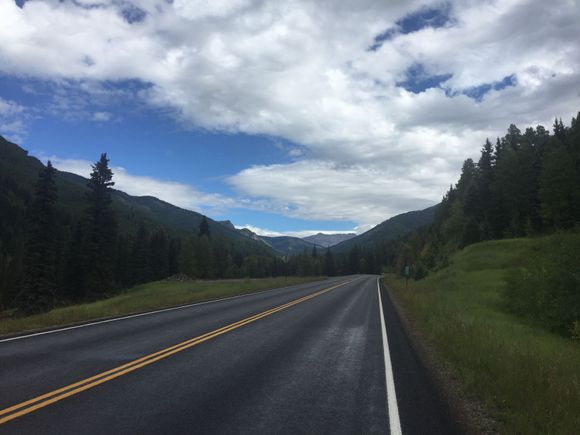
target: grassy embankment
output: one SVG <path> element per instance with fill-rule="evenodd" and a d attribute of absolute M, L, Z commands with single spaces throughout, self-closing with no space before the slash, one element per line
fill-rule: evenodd
<path fill-rule="evenodd" d="M 249 293 L 272 288 L 283 287 L 323 279 L 310 277 L 280 277 L 276 278 L 207 281 L 192 281 L 180 282 L 160 281 L 139 285 L 116 296 L 90 303 L 69 306 L 55 309 L 46 313 L 20 318 L 10 318 L 0 319 L 0 335 L 86 321 L 105 317 L 109 317 L 174 306 L 193 302 Z"/>
<path fill-rule="evenodd" d="M 551 333 L 507 312 L 502 295 L 506 286 L 506 277 L 528 263 L 531 255 L 538 255 L 538 246 L 545 246 L 547 238 L 539 239 L 520 239 L 486 242 L 467 247 L 453 257 L 450 266 L 435 273 L 421 281 L 410 281 L 407 291 L 403 280 L 392 275 L 386 275 L 386 282 L 394 290 L 395 296 L 422 336 L 434 349 L 436 356 L 450 365 L 464 388 L 466 396 L 482 400 L 498 423 L 500 433 L 513 434 L 577 434 L 580 427 L 580 343 Z"/>

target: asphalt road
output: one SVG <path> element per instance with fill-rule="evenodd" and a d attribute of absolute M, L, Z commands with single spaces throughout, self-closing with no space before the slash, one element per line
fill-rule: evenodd
<path fill-rule="evenodd" d="M 386 293 L 381 289 L 383 322 L 376 276 L 343 277 L 114 321 L 43 334 L 0 340 L 0 433 L 51 434 L 302 434 L 365 434 L 369 433 L 450 434 L 457 432 L 407 338 Z"/>

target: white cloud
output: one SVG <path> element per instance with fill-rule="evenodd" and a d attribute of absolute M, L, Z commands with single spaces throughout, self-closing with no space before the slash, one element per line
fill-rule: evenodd
<path fill-rule="evenodd" d="M 288 155 L 291 157 L 299 157 L 303 155 L 305 153 L 299 148 L 290 148 L 288 151 Z"/>
<path fill-rule="evenodd" d="M 509 0 L 477 2 L 466 0 L 452 1 L 453 25 L 394 36 L 375 51 L 367 51 L 375 36 L 421 5 L 441 5 L 440 1 L 384 1 L 374 0 L 323 2 L 300 0 L 285 2 L 249 1 L 178 1 L 144 0 L 138 3 L 146 18 L 130 25 L 118 8 L 123 2 L 101 0 L 99 8 L 83 8 L 71 1 L 34 0 L 19 8 L 12 1 L 0 1 L 0 72 L 56 80 L 68 80 L 90 88 L 106 81 L 137 79 L 151 86 L 140 95 L 151 105 L 169 108 L 184 125 L 212 130 L 278 136 L 301 146 L 287 150 L 291 156 L 302 160 L 289 164 L 247 168 L 229 179 L 243 195 L 249 195 L 244 204 L 304 218 L 345 219 L 367 226 L 399 212 L 436 202 L 457 177 L 462 159 L 475 155 L 487 136 L 500 135 L 511 121 L 523 127 L 537 122 L 550 125 L 554 116 L 571 117 L 579 108 L 580 46 L 578 39 L 580 4 L 576 1 Z M 396 85 L 405 80 L 407 68 L 420 62 L 428 74 L 452 74 L 442 87 L 415 94 Z M 489 92 L 480 102 L 460 94 L 463 90 L 498 81 L 511 74 L 517 78 L 517 86 Z"/>
<path fill-rule="evenodd" d="M 161 180 L 151 177 L 131 174 L 125 168 L 112 166 L 115 188 L 135 196 L 153 196 L 180 207 L 205 213 L 210 211 L 218 214 L 227 208 L 235 206 L 235 200 L 216 194 L 210 194 L 202 192 L 188 184 L 165 180 Z M 42 155 L 38 157 L 44 161 L 50 160 L 56 168 L 62 171 L 69 172 L 88 178 L 91 172 L 91 162 L 79 159 L 64 159 L 54 156 L 48 157 Z"/>
<path fill-rule="evenodd" d="M 175 10 L 178 15 L 191 20 L 195 20 L 210 17 L 222 17 L 230 15 L 248 5 L 251 3 L 246 0 L 176 0 L 174 3 Z"/>
<path fill-rule="evenodd" d="M 24 108 L 18 104 L 12 101 L 4 99 L 0 97 L 0 116 L 11 116 L 21 114 L 24 110 Z"/>
<path fill-rule="evenodd" d="M 379 222 L 404 210 L 425 208 L 436 203 L 440 199 L 438 193 L 421 188 L 423 184 L 441 184 L 445 177 L 440 174 L 425 171 L 423 165 L 417 165 L 407 174 L 390 174 L 384 170 L 367 166 L 339 166 L 331 162 L 319 161 L 301 161 L 287 165 L 255 166 L 242 171 L 229 179 L 230 183 L 242 193 L 258 198 L 268 198 L 274 207 L 274 211 L 282 212 L 289 216 L 306 219 L 354 221 L 366 229 Z M 442 164 L 435 160 L 429 163 L 433 169 Z"/>
<path fill-rule="evenodd" d="M 92 116 L 92 120 L 98 122 L 105 122 L 111 120 L 113 116 L 111 113 L 107 112 L 94 112 Z"/>
<path fill-rule="evenodd" d="M 4 99 L 0 96 L 0 134 L 13 141 L 17 142 L 21 142 L 26 134 L 26 120 L 28 116 L 24 107 L 13 101 Z"/>

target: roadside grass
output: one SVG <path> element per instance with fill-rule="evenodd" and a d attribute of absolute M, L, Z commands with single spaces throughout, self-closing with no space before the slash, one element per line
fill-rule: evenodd
<path fill-rule="evenodd" d="M 420 333 L 433 347 L 436 355 L 451 366 L 465 390 L 466 395 L 483 401 L 499 425 L 500 434 L 578 434 L 580 430 L 580 343 L 558 336 L 514 316 L 506 312 L 502 294 L 506 285 L 506 277 L 528 261 L 531 255 L 543 255 L 535 248 L 543 239 L 517 239 L 487 242 L 469 246 L 454 256 L 449 266 L 420 281 L 410 281 L 407 291 L 403 279 L 391 274 L 385 275 L 385 280 L 406 313 L 414 322 Z"/>
<path fill-rule="evenodd" d="M 194 302 L 250 293 L 268 289 L 288 286 L 316 281 L 324 279 L 319 277 L 278 277 L 276 278 L 220 280 L 214 281 L 192 281 L 180 282 L 160 281 L 148 283 L 136 286 L 110 298 L 88 303 L 57 308 L 46 313 L 25 317 L 0 319 L 0 335 L 34 330 L 92 320 L 101 318 L 117 316 L 170 307 Z"/>

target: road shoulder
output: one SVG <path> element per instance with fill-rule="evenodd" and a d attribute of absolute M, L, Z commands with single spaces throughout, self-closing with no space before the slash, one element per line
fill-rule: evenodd
<path fill-rule="evenodd" d="M 493 435 L 498 434 L 495 421 L 491 418 L 484 405 L 476 400 L 466 396 L 459 380 L 454 373 L 452 367 L 438 356 L 436 351 L 425 338 L 413 320 L 406 312 L 397 299 L 396 295 L 384 282 L 381 277 L 380 283 L 383 291 L 393 306 L 396 313 L 414 351 L 422 363 L 429 378 L 439 395 L 440 400 L 456 423 L 458 431 L 469 435 Z"/>

